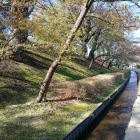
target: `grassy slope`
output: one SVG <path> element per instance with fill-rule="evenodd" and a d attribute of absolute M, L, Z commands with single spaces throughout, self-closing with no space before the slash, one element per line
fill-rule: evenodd
<path fill-rule="evenodd" d="M 97 98 L 98 102 L 94 102 L 73 100 L 51 101 L 44 103 L 40 104 L 36 104 L 32 102 L 36 97 L 39 91 L 40 86 L 47 69 L 55 56 L 49 53 L 45 50 L 40 48 L 31 52 L 27 52 L 23 63 L 20 63 L 12 61 L 6 61 L 0 62 L 0 121 L 0 140 L 35 140 L 39 139 L 46 140 L 58 140 L 61 138 L 86 116 L 92 112 L 103 100 L 98 99 Z M 68 80 L 74 80 L 79 79 L 93 75 L 101 73 L 112 72 L 104 68 L 103 70 L 96 69 L 89 71 L 86 66 L 89 64 L 81 59 L 76 59 L 72 60 L 63 60 L 59 66 L 53 78 L 51 85 L 55 87 L 56 82 L 64 82 Z M 55 97 L 56 94 L 59 93 L 59 88 L 56 87 L 51 89 L 48 94 L 48 98 Z M 123 81 L 120 81 L 117 85 L 111 87 L 107 92 L 111 93 L 116 87 L 120 85 Z M 103 96 L 107 97 L 107 93 Z"/>

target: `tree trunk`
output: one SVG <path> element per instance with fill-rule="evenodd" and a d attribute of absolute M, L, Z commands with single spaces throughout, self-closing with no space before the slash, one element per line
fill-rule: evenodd
<path fill-rule="evenodd" d="M 107 60 L 104 60 L 101 65 L 100 68 L 101 69 L 106 61 Z"/>
<path fill-rule="evenodd" d="M 14 53 L 13 51 L 13 55 L 12 59 L 15 61 L 21 62 L 23 58 L 24 49 L 23 46 L 18 46 L 20 47 L 16 47 Z"/>
<path fill-rule="evenodd" d="M 40 89 L 40 91 L 37 98 L 37 102 L 41 102 L 42 100 L 45 101 L 46 99 L 46 94 L 44 94 L 48 92 L 49 84 L 47 83 L 50 83 L 54 73 L 58 65 L 58 62 L 61 61 L 56 59 L 51 65 L 47 73 L 43 83 Z"/>
<path fill-rule="evenodd" d="M 91 70 L 94 60 L 94 58 L 92 58 L 91 62 L 90 60 L 89 70 Z"/>
<path fill-rule="evenodd" d="M 87 44 L 86 40 L 83 40 L 82 43 L 82 57 L 85 58 L 86 57 L 87 49 L 86 44 Z"/>
<path fill-rule="evenodd" d="M 95 55 L 94 54 L 95 50 L 91 50 L 89 56 L 91 60 L 89 65 L 89 69 L 90 71 L 94 62 Z"/>
<path fill-rule="evenodd" d="M 11 39 L 11 43 L 14 45 L 15 44 L 21 44 L 26 42 L 27 41 L 28 33 L 28 29 L 24 28 L 26 29 L 23 30 L 16 28 L 14 29 L 13 30 L 13 31 L 11 35 L 12 41 Z"/>
<path fill-rule="evenodd" d="M 111 67 L 112 61 L 110 61 L 107 68 L 109 69 Z"/>
<path fill-rule="evenodd" d="M 83 58 L 85 58 L 87 51 L 87 44 L 89 41 L 91 37 L 90 38 L 89 33 L 92 29 L 91 24 L 91 18 L 90 17 L 86 17 L 83 22 L 84 26 L 84 36 L 82 40 L 82 54 Z M 94 7 L 91 7 L 88 12 L 91 13 L 93 8 Z"/>
<path fill-rule="evenodd" d="M 1 24 L 0 26 L 0 44 L 2 41 L 6 41 L 3 31 L 3 27 L 4 28 Z"/>
<path fill-rule="evenodd" d="M 112 62 L 113 62 L 115 58 L 111 58 L 113 59 L 109 62 L 108 69 L 112 66 Z"/>
<path fill-rule="evenodd" d="M 91 57 L 91 61 L 89 67 L 89 69 L 90 71 L 93 64 L 95 58 L 95 54 L 94 54 L 97 48 L 98 40 L 101 33 L 100 34 L 101 30 L 102 29 L 98 29 L 97 34 L 95 36 L 94 41 L 95 41 L 90 52 L 89 57 Z"/>
<path fill-rule="evenodd" d="M 11 39 L 10 44 L 12 45 L 13 49 L 13 60 L 20 62 L 22 60 L 23 54 L 22 56 L 24 48 L 22 45 L 24 43 L 26 43 L 28 35 L 28 30 L 27 29 L 23 30 L 18 29 L 14 29 L 13 34 L 12 32 L 11 37 L 12 41 Z"/>
<path fill-rule="evenodd" d="M 20 1 L 14 0 L 14 1 L 9 4 L 11 4 L 11 8 L 9 8 L 9 10 L 11 17 L 13 17 L 14 20 L 12 20 L 12 30 L 13 30 L 10 36 L 10 45 L 12 46 L 13 50 L 13 59 L 17 61 L 21 61 L 23 56 L 22 56 L 24 48 L 22 44 L 26 43 L 28 35 L 28 29 L 27 25 L 26 20 L 29 16 L 33 10 L 34 9 L 34 5 L 31 9 L 29 5 L 28 7 L 29 2 L 27 1 Z M 36 3 L 32 2 L 34 3 L 33 5 Z"/>
<path fill-rule="evenodd" d="M 47 73 L 43 83 L 40 89 L 40 91 L 37 98 L 37 102 L 42 102 L 40 101 L 45 100 L 47 91 L 48 91 L 49 86 L 54 73 L 58 65 L 58 64 L 61 60 L 61 59 L 64 55 L 67 49 L 69 48 L 70 44 L 74 38 L 75 36 L 75 34 L 80 27 L 84 18 L 91 6 L 94 1 L 95 0 L 88 0 L 83 6 L 81 9 L 80 15 L 79 15 L 78 19 L 77 19 L 75 24 L 72 29 L 69 36 L 68 37 L 63 47 L 64 48 L 62 52 L 59 56 L 52 64 Z"/>
<path fill-rule="evenodd" d="M 4 27 L 5 28 L 0 21 L 0 47 L 3 47 L 6 41 L 3 31 Z"/>

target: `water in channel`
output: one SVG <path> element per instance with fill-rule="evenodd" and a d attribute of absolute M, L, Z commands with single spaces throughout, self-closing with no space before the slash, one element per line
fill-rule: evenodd
<path fill-rule="evenodd" d="M 100 116 L 98 122 L 97 120 L 97 124 L 94 123 L 88 131 L 86 132 L 85 133 L 80 140 L 123 140 L 125 136 L 125 132 L 129 122 L 131 115 L 133 105 L 137 95 L 137 77 L 135 72 L 133 71 L 132 70 L 130 79 L 123 92 L 122 93 L 112 105 L 104 111 L 104 113 Z"/>

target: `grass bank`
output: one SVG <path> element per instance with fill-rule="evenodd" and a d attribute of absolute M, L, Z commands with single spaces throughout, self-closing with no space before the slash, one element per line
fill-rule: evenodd
<path fill-rule="evenodd" d="M 37 104 L 33 102 L 28 102 L 24 104 L 20 104 L 7 106 L 3 109 L 0 112 L 0 139 L 3 140 L 36 140 L 59 140 L 86 117 L 92 112 L 109 96 L 118 88 L 121 86 L 125 79 L 124 77 L 113 84 L 110 84 L 109 88 L 99 93 L 98 92 L 98 96 L 90 98 L 90 99 L 85 96 L 85 98 L 83 97 L 83 93 L 81 99 L 66 98 L 60 100 L 60 95 L 56 97 L 59 97 L 58 101 L 57 99 L 51 100 L 47 102 L 39 104 Z M 80 94 L 77 96 L 80 97 Z"/>
<path fill-rule="evenodd" d="M 41 84 L 49 66 L 55 58 L 55 54 L 53 54 L 46 49 L 42 48 L 36 48 L 36 49 L 25 51 L 23 59 L 21 63 L 10 60 L 1 61 L 0 64 L 0 107 L 1 109 L 8 105 L 23 104 L 30 101 L 35 99 L 36 98 L 40 88 Z M 54 87 L 50 89 L 48 94 L 48 98 L 53 95 L 59 91 L 55 86 L 59 84 L 58 83 L 62 82 L 75 80 L 80 79 L 91 76 L 97 75 L 101 73 L 108 73 L 112 72 L 112 71 L 105 68 L 99 69 L 97 65 L 93 65 L 93 70 L 90 71 L 87 69 L 89 62 L 84 59 L 74 56 L 73 58 L 69 59 L 64 59 L 58 67 L 54 75 L 51 83 L 51 87 Z"/>
<path fill-rule="evenodd" d="M 110 82 L 108 88 L 101 90 L 101 88 L 93 88 L 94 83 L 96 83 L 94 87 L 101 85 L 104 81 L 99 82 L 100 76 L 94 81 L 90 76 L 94 76 L 103 73 L 111 73 L 112 71 L 105 68 L 99 69 L 99 65 L 95 63 L 93 66 L 93 70 L 90 71 L 87 69 L 89 62 L 83 59 L 76 56 L 71 59 L 66 59 L 62 61 L 57 70 L 53 78 L 48 95 L 47 96 L 48 102 L 43 103 L 39 104 L 34 103 L 34 101 L 37 96 L 40 87 L 47 70 L 52 61 L 55 59 L 55 55 L 49 52 L 43 48 L 36 49 L 27 51 L 24 54 L 24 58 L 21 63 L 10 60 L 1 61 L 0 64 L 0 130 L 0 140 L 59 140 L 76 125 L 80 122 L 96 108 L 101 104 L 103 100 L 107 98 L 110 94 L 124 82 L 125 78 L 116 78 Z M 79 81 L 79 79 L 83 79 L 83 78 L 87 79 Z"/>

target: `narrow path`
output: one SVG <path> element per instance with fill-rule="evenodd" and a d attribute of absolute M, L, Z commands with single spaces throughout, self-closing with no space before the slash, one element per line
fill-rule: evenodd
<path fill-rule="evenodd" d="M 129 122 L 131 115 L 133 105 L 137 95 L 137 78 L 136 73 L 132 71 L 130 79 L 126 87 L 123 92 L 118 98 L 113 105 L 114 106 L 110 106 L 105 112 L 107 113 L 103 115 L 105 116 L 101 116 L 99 122 L 99 123 L 96 127 L 92 129 L 92 131 L 86 133 L 86 138 L 82 138 L 82 140 L 123 140 L 125 135 L 125 132 Z"/>
<path fill-rule="evenodd" d="M 140 140 L 140 81 L 138 84 L 138 90 L 137 99 L 136 99 L 134 104 L 131 118 L 126 132 L 125 140 Z M 140 76 L 140 70 L 137 70 L 137 71 L 139 74 Z"/>

